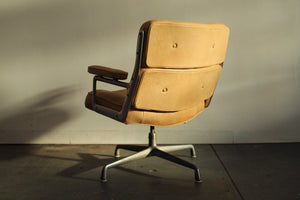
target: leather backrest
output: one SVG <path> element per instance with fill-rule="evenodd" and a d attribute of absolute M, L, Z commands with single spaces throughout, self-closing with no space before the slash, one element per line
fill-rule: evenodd
<path fill-rule="evenodd" d="M 144 67 L 167 68 L 196 68 L 218 64 L 220 64 L 224 61 L 225 57 L 229 33 L 229 28 L 222 24 L 214 23 L 210 24 L 172 21 L 162 20 L 155 20 L 144 23 L 141 28 L 145 33 L 145 41 L 142 66 Z"/>
<path fill-rule="evenodd" d="M 142 63 L 142 68 L 139 74 L 139 79 L 132 105 L 136 109 L 157 111 L 162 112 L 170 112 L 183 110 L 196 106 L 206 100 L 210 99 L 214 91 L 220 75 L 225 57 L 229 33 L 229 29 L 224 24 L 204 24 L 157 20 L 147 22 L 140 28 L 145 31 L 145 36 Z"/>

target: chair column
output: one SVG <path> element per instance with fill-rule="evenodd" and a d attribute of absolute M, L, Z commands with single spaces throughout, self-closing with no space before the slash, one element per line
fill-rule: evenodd
<path fill-rule="evenodd" d="M 152 148 L 157 147 L 156 139 L 156 135 L 155 128 L 154 126 L 150 126 L 150 132 L 148 138 L 149 136 L 149 147 L 154 147 Z"/>

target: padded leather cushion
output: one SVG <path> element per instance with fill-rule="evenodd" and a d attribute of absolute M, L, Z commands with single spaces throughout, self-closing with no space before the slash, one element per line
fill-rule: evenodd
<path fill-rule="evenodd" d="M 134 108 L 144 110 L 167 111 L 178 111 L 195 107 L 200 103 L 212 96 L 218 81 L 222 69 L 221 65 L 212 65 L 214 66 L 192 69 L 169 69 L 145 68 L 141 69 L 139 83 L 133 103 Z"/>
<path fill-rule="evenodd" d="M 146 42 L 144 46 L 143 67 L 168 68 L 193 68 L 219 64 L 224 61 L 225 57 L 229 34 L 229 28 L 223 24 L 213 23 L 209 24 L 201 23 L 181 22 L 164 20 L 152 20 L 154 21 L 149 21 L 142 25 L 141 30 L 145 30 Z"/>
<path fill-rule="evenodd" d="M 121 111 L 123 103 L 125 99 L 127 91 L 126 89 L 122 90 L 115 91 L 97 90 L 96 93 L 96 103 L 103 106 L 110 108 L 117 111 Z M 85 102 L 85 107 L 89 109 L 93 110 L 92 105 L 92 94 L 93 92 L 92 91 L 87 94 Z"/>
<path fill-rule="evenodd" d="M 133 109 L 129 110 L 125 123 L 130 124 L 142 124 L 154 126 L 170 126 L 183 123 L 190 120 L 200 113 L 204 108 L 204 101 L 198 105 L 192 108 L 186 110 L 175 112 L 164 112 L 148 111 Z M 97 90 L 96 95 L 96 100 L 97 104 L 99 104 L 117 111 L 121 111 L 123 103 L 127 93 L 125 88 L 125 90 L 111 91 L 101 90 Z M 93 110 L 92 107 L 92 92 L 89 92 L 86 97 L 85 104 L 86 108 Z"/>
<path fill-rule="evenodd" d="M 143 124 L 153 126 L 171 126 L 184 123 L 192 119 L 198 115 L 199 113 L 203 111 L 204 107 L 204 102 L 200 102 L 198 105 L 189 109 L 184 110 L 175 112 L 157 112 L 153 111 L 137 110 L 130 110 L 126 119 L 125 123 L 130 124 Z"/>
<path fill-rule="evenodd" d="M 124 71 L 116 69 L 114 69 L 102 66 L 97 65 L 93 65 L 88 67 L 88 72 L 92 74 L 98 75 L 111 78 L 120 80 L 124 80 L 127 79 L 128 73 Z"/>

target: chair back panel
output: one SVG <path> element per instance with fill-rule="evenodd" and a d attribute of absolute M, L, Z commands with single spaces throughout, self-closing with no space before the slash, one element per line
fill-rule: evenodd
<path fill-rule="evenodd" d="M 182 69 L 142 69 L 140 75 L 140 81 L 139 86 L 137 89 L 136 96 L 133 105 L 135 108 L 144 110 L 165 111 L 178 111 L 191 108 L 198 105 L 198 104 L 211 97 L 214 91 L 222 69 L 221 65 L 215 65 L 213 66 L 186 70 Z"/>
<path fill-rule="evenodd" d="M 229 33 L 229 29 L 225 25 L 216 23 L 211 24 L 184 22 L 177 22 L 165 20 L 153 20 L 145 23 L 141 29 L 145 30 L 146 40 L 144 50 L 143 67 L 166 68 L 195 68 L 223 63 L 225 57 Z"/>
<path fill-rule="evenodd" d="M 229 29 L 224 24 L 203 24 L 158 20 L 147 22 L 141 26 L 141 30 L 144 30 L 145 35 L 142 62 L 142 67 L 140 70 L 138 83 L 132 103 L 133 108 L 137 109 L 164 112 L 172 112 L 179 111 L 202 105 L 205 100 L 209 100 L 212 97 L 222 69 L 222 65 L 225 57 L 229 33 Z"/>

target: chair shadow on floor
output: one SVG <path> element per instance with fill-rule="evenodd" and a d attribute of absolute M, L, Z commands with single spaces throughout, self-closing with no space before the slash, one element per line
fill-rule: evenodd
<path fill-rule="evenodd" d="M 100 182 L 100 169 L 104 166 L 118 159 L 113 156 L 111 156 L 100 154 L 99 154 L 78 153 L 79 159 L 60 158 L 56 157 L 43 156 L 41 157 L 48 158 L 61 159 L 66 160 L 77 161 L 77 164 L 73 165 L 74 166 L 69 167 L 62 171 L 57 173 L 56 175 L 66 177 L 68 178 L 81 179 Z M 159 178 L 140 171 L 121 166 L 119 166 L 115 168 L 115 169 L 132 174 L 151 177 L 154 178 Z M 97 168 L 97 176 L 96 176 L 92 178 L 82 177 L 77 176 L 79 175 L 86 172 L 95 169 Z"/>
<path fill-rule="evenodd" d="M 75 162 L 77 163 L 55 174 L 57 175 L 68 178 L 84 180 L 91 181 L 101 182 L 100 179 L 101 168 L 106 165 L 112 162 L 124 157 L 119 158 L 115 158 L 114 156 L 102 154 L 78 153 L 78 158 L 70 158 L 54 156 L 44 155 L 40 155 L 32 154 L 32 155 L 47 159 L 56 159 Z M 153 179 L 158 179 L 163 178 L 153 173 L 149 172 L 150 170 L 145 169 L 140 169 L 143 167 L 137 167 L 137 165 L 133 165 L 132 167 L 124 166 L 119 166 L 111 170 L 118 170 L 117 174 L 125 172 L 126 176 L 131 175 L 137 175 L 143 177 L 149 177 Z M 86 173 L 92 170 L 96 170 L 93 177 L 80 175 Z M 177 156 L 184 157 L 189 157 L 186 155 L 177 154 Z M 155 168 L 153 171 L 155 172 Z M 156 158 L 159 159 L 161 158 Z"/>
<path fill-rule="evenodd" d="M 151 196 L 143 197 L 142 191 L 155 196 L 160 195 L 166 191 L 174 191 L 174 194 L 170 193 L 167 195 L 175 198 L 182 197 L 188 193 L 188 196 L 196 196 L 201 192 L 202 184 L 196 184 L 193 179 L 189 179 L 191 176 L 187 176 L 189 180 L 182 180 L 176 177 L 166 177 L 165 174 L 157 174 L 149 172 L 148 167 L 140 168 L 144 160 L 139 164 L 130 163 L 128 166 L 119 166 L 111 170 L 109 173 L 111 179 L 104 183 L 100 181 L 101 168 L 105 165 L 111 163 L 117 159 L 112 156 L 101 154 L 78 153 L 78 158 L 72 159 L 59 157 L 41 156 L 47 159 L 58 159 L 76 161 L 77 163 L 55 174 L 58 176 L 73 179 L 79 184 L 85 184 L 81 181 L 87 181 L 96 183 L 103 198 L 106 199 L 131 199 L 134 195 L 139 199 L 153 199 Z"/>

